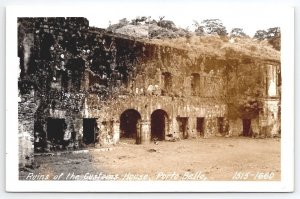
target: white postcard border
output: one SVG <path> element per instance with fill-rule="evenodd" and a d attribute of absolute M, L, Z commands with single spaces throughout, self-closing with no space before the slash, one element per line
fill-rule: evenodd
<path fill-rule="evenodd" d="M 281 181 L 277 182 L 247 182 L 225 181 L 171 181 L 151 181 L 147 182 L 143 181 L 19 181 L 18 160 L 18 93 L 17 78 L 19 61 L 17 55 L 17 17 L 47 17 L 70 16 L 85 16 L 83 12 L 90 12 L 82 7 L 27 7 L 9 6 L 6 10 L 6 190 L 14 192 L 289 192 L 294 190 L 294 9 L 289 7 L 273 7 L 268 6 L 268 9 L 275 9 L 282 18 L 281 24 L 282 38 L 281 62 L 282 72 L 282 127 L 281 150 Z M 86 8 L 95 9 L 91 7 L 84 7 Z M 118 7 L 123 5 L 114 5 Z M 228 10 L 231 7 L 227 6 Z"/>

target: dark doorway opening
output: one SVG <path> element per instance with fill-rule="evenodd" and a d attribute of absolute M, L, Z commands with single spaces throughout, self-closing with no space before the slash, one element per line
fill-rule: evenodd
<path fill-rule="evenodd" d="M 95 143 L 96 137 L 96 133 L 98 132 L 97 127 L 97 125 L 96 118 L 84 118 L 83 121 L 83 140 L 84 144 L 88 145 L 93 144 Z"/>
<path fill-rule="evenodd" d="M 224 130 L 224 117 L 218 117 L 217 120 L 218 132 L 221 134 L 225 133 L 224 132 L 223 128 Z"/>
<path fill-rule="evenodd" d="M 141 142 L 141 135 L 140 124 L 141 116 L 139 112 L 133 109 L 128 109 L 121 114 L 120 119 L 120 128 L 121 132 L 120 137 L 123 138 L 128 138 L 135 139 L 137 144 L 140 144 Z"/>
<path fill-rule="evenodd" d="M 179 125 L 179 131 L 181 134 L 183 138 L 183 139 L 187 139 L 188 137 L 188 117 L 177 117 L 178 127 Z"/>
<path fill-rule="evenodd" d="M 197 132 L 198 132 L 200 136 L 204 136 L 204 117 L 197 117 L 197 122 L 196 126 Z"/>
<path fill-rule="evenodd" d="M 55 144 L 63 145 L 64 141 L 64 134 L 67 127 L 67 126 L 64 119 L 48 118 L 47 121 L 47 140 Z"/>
<path fill-rule="evenodd" d="M 159 110 L 155 110 L 151 115 L 151 139 L 153 140 L 157 139 L 158 140 L 164 140 L 165 138 L 165 136 L 168 130 L 168 116 L 166 112 L 164 110 L 158 109 Z"/>
<path fill-rule="evenodd" d="M 252 119 L 243 119 L 243 136 L 252 136 L 251 120 Z"/>

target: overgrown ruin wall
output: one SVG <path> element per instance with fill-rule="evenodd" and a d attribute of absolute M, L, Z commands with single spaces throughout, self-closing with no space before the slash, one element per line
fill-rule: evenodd
<path fill-rule="evenodd" d="M 21 95 L 18 104 L 18 127 L 19 135 L 18 133 L 19 141 L 19 165 L 24 166 L 31 165 L 33 161 L 34 141 L 34 115 L 39 105 L 39 101 L 34 98 L 34 91 L 32 90 L 30 91 L 32 92 Z"/>
<path fill-rule="evenodd" d="M 278 120 L 278 93 L 274 92 L 274 81 L 276 89 L 276 82 L 273 69 L 273 78 L 265 79 L 272 72 L 269 66 L 279 67 L 277 63 L 273 61 L 255 60 L 248 57 L 220 57 L 204 54 L 197 55 L 191 54 L 188 50 L 161 45 L 116 34 L 109 33 L 102 29 L 90 28 L 86 19 L 82 18 L 19 18 L 19 53 L 21 73 L 19 80 L 19 88 L 30 90 L 26 84 L 30 85 L 35 92 L 30 99 L 20 91 L 22 100 L 19 104 L 20 163 L 31 161 L 30 156 L 33 152 L 33 145 L 37 152 L 66 149 L 76 149 L 90 145 L 101 146 L 116 144 L 123 138 L 134 138 L 138 144 L 147 143 L 156 139 L 167 140 L 201 137 L 207 138 L 217 135 L 236 135 L 243 134 L 245 120 L 252 120 L 252 131 L 269 135 L 277 134 L 280 127 L 272 128 Z M 247 92 L 255 82 L 266 91 L 264 96 L 255 96 L 255 93 Z M 269 121 L 270 115 L 267 110 L 271 110 L 273 114 L 273 123 Z M 24 106 L 32 103 L 29 113 Z M 62 135 L 49 135 L 55 131 L 59 131 Z M 272 93 L 272 100 L 267 100 Z M 156 135 L 155 129 L 161 133 Z"/>

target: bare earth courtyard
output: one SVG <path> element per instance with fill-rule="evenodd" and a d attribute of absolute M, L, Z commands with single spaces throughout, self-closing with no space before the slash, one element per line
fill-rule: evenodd
<path fill-rule="evenodd" d="M 256 139 L 241 137 L 232 137 L 230 138 L 218 137 L 207 139 L 200 138 L 171 142 L 163 141 L 156 144 L 136 145 L 125 141 L 107 150 L 90 149 L 89 152 L 81 153 L 62 153 L 61 155 L 47 156 L 35 156 L 35 162 L 38 167 L 31 171 L 20 171 L 20 179 L 25 180 L 227 180 L 281 180 L 280 159 L 280 139 Z"/>

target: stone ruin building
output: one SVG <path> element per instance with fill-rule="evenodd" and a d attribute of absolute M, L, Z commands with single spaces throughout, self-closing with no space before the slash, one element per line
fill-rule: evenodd
<path fill-rule="evenodd" d="M 154 140 L 173 140 L 218 136 L 259 136 L 272 137 L 280 134 L 280 89 L 281 85 L 280 68 L 280 60 L 268 57 L 257 57 L 241 53 L 227 53 L 222 56 L 204 52 L 192 57 L 188 49 L 150 42 L 151 40 L 134 38 L 90 26 L 86 18 L 65 18 L 18 18 L 18 52 L 20 72 L 18 81 L 19 91 L 18 111 L 19 127 L 19 151 L 20 165 L 31 165 L 34 152 L 48 152 L 58 150 L 73 150 L 89 146 L 100 147 L 119 143 L 121 139 L 130 140 L 137 144 L 149 143 Z M 256 84 L 263 94 L 258 95 L 241 87 L 245 83 Z M 240 104 L 243 100 L 249 103 Z"/>

